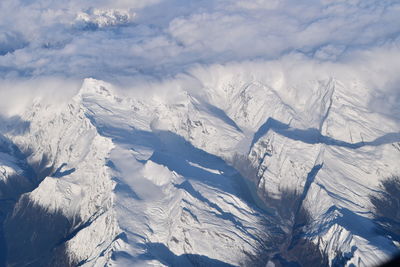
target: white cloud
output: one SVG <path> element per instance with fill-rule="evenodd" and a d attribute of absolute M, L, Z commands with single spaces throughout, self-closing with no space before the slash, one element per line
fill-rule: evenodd
<path fill-rule="evenodd" d="M 36 100 L 40 100 L 43 104 L 62 103 L 72 98 L 78 91 L 81 84 L 81 80 L 71 79 L 65 79 L 61 77 L 42 77 L 38 78 L 33 78 L 23 79 L 19 78 L 5 79 L 0 80 L 0 114 L 7 116 L 11 116 L 19 114 L 29 105 Z"/>
<path fill-rule="evenodd" d="M 279 59 L 294 53 L 300 53 L 311 60 L 331 62 L 352 61 L 359 54 L 377 53 L 392 45 L 390 54 L 399 54 L 400 1 L 360 0 L 345 1 L 287 0 L 206 0 L 202 1 L 160 0 L 147 1 L 143 0 L 101 0 L 97 1 L 81 0 L 62 1 L 58 0 L 3 0 L 0 4 L 0 76 L 3 82 L 12 79 L 33 79 L 56 76 L 65 79 L 80 79 L 92 77 L 117 83 L 133 79 L 139 80 L 149 78 L 164 79 L 186 71 L 194 66 L 254 60 L 267 61 Z"/>

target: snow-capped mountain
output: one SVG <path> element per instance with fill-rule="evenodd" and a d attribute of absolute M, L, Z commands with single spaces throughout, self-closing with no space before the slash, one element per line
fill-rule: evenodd
<path fill-rule="evenodd" d="M 0 0 L 0 266 L 268 266 L 378 266 L 400 253 L 400 19 L 400 1 L 362 0 L 323 1 L 275 0 L 68 0 Z"/>
<path fill-rule="evenodd" d="M 3 230 L 1 243 L 3 263 L 9 266 L 264 266 L 284 266 L 292 264 L 303 266 L 369 266 L 383 263 L 399 250 L 399 238 L 394 229 L 383 225 L 377 205 L 383 193 L 382 182 L 397 173 L 400 156 L 400 128 L 397 121 L 378 112 L 371 112 L 368 105 L 371 90 L 358 79 L 341 80 L 330 76 L 302 81 L 297 84 L 290 83 L 281 75 L 241 75 L 243 68 L 219 67 L 210 71 L 216 76 L 210 77 L 199 71 L 197 75 L 203 87 L 176 89 L 163 96 L 155 93 L 128 95 L 107 82 L 87 78 L 76 96 L 62 105 L 54 105 L 38 99 L 18 117 L 3 120 L 1 143 L 1 182 L 0 189 Z M 225 75 L 217 75 L 218 68 L 224 68 Z"/>

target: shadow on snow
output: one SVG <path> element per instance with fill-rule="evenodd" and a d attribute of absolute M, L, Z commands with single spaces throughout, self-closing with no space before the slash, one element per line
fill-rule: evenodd
<path fill-rule="evenodd" d="M 293 128 L 288 125 L 270 117 L 257 131 L 254 135 L 250 148 L 251 149 L 256 142 L 270 130 L 290 139 L 300 141 L 309 144 L 318 144 L 320 143 L 333 146 L 345 147 L 347 148 L 356 149 L 360 148 L 364 146 L 378 146 L 383 144 L 387 144 L 396 142 L 400 142 L 400 133 L 389 133 L 377 138 L 372 141 L 363 142 L 351 143 L 344 141 L 338 140 L 328 136 L 322 135 L 320 131 L 316 128 L 302 129 Z"/>

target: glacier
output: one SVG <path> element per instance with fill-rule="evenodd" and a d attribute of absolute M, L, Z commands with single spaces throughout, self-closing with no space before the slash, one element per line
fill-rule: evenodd
<path fill-rule="evenodd" d="M 39 98 L 21 113 L 11 118 L 1 117 L 0 185 L 2 233 L 1 238 L 1 257 L 8 266 L 293 266 L 371 266 L 381 264 L 399 252 L 400 239 L 379 224 L 372 200 L 382 194 L 382 181 L 397 174 L 400 157 L 400 124 L 390 116 L 369 110 L 369 100 L 374 91 L 360 78 L 322 75 L 293 82 L 283 73 L 273 69 L 268 72 L 270 65 L 263 63 L 236 63 L 232 65 L 217 65 L 193 70 L 191 74 L 201 86 L 190 87 L 178 78 L 171 83 L 180 85 L 164 94 L 153 92 L 130 94 L 109 83 L 91 78 L 85 79 L 78 93 L 64 104 L 50 103 Z"/>

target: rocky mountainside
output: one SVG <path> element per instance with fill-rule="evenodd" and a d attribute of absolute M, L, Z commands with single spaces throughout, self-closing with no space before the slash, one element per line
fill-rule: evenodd
<path fill-rule="evenodd" d="M 362 81 L 355 79 L 343 80 L 328 76 L 289 83 L 281 75 L 241 75 L 242 68 L 223 70 L 229 75 L 219 75 L 217 67 L 206 74 L 198 72 L 201 88 L 182 87 L 162 95 L 154 93 L 130 95 L 103 81 L 86 79 L 77 95 L 64 105 L 47 103 L 38 100 L 20 116 L 2 119 L 0 162 L 0 195 L 3 230 L 1 237 L 1 257 L 7 266 L 284 266 L 291 265 L 298 266 L 370 266 L 382 263 L 399 251 L 399 217 L 386 215 L 399 212 L 394 204 L 383 211 L 382 199 L 398 197 L 387 188 L 399 188 L 399 180 L 391 177 L 399 173 L 400 151 L 400 124 L 392 118 L 368 108 L 371 91 Z"/>

